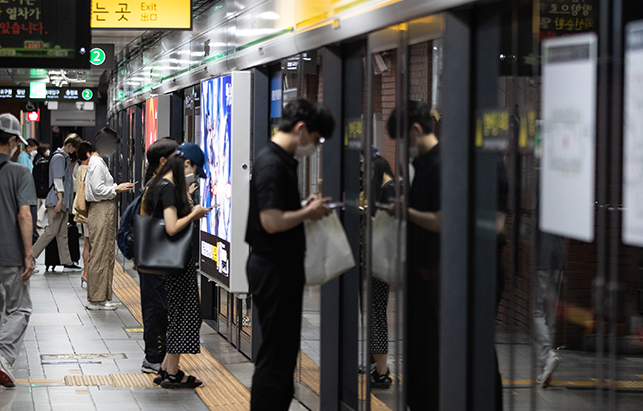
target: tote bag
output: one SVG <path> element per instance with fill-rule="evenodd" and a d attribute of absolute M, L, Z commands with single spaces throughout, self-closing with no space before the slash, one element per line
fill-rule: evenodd
<path fill-rule="evenodd" d="M 403 235 L 401 247 L 397 240 L 397 236 L 398 224 L 395 218 L 389 215 L 384 210 L 378 210 L 373 221 L 372 232 L 373 243 L 372 258 L 372 272 L 374 277 L 388 284 L 395 284 L 397 275 L 397 259 L 400 249 L 405 250 L 405 238 Z M 406 257 L 403 253 L 402 260 L 405 261 Z M 403 228 L 402 233 L 406 233 Z"/>
<path fill-rule="evenodd" d="M 191 223 L 181 232 L 173 236 L 167 234 L 164 219 L 140 215 L 134 215 L 134 251 L 135 261 L 138 271 L 153 274 L 172 274 L 184 272 L 191 257 L 192 231 L 193 226 Z"/>
<path fill-rule="evenodd" d="M 306 240 L 305 271 L 307 285 L 321 285 L 343 274 L 355 266 L 355 260 L 345 232 L 335 210 L 331 215 L 316 221 L 304 221 Z"/>

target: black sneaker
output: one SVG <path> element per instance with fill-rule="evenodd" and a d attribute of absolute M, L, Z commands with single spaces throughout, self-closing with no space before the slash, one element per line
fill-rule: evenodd
<path fill-rule="evenodd" d="M 63 272 L 82 271 L 82 268 L 79 266 L 73 263 L 69 264 L 67 264 L 63 265 L 64 269 L 63 268 Z"/>
<path fill-rule="evenodd" d="M 375 389 L 386 389 L 390 388 L 392 384 L 392 380 L 388 368 L 386 373 L 382 375 L 378 374 L 377 369 L 373 369 L 371 373 L 371 387 Z"/>

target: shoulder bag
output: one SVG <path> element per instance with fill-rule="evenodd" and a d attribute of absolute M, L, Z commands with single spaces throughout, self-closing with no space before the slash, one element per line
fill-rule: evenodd
<path fill-rule="evenodd" d="M 174 236 L 168 236 L 164 219 L 136 214 L 134 220 L 134 260 L 138 270 L 145 273 L 156 274 L 176 274 L 185 271 L 191 257 L 192 235 L 193 224 L 189 224 L 184 230 Z"/>

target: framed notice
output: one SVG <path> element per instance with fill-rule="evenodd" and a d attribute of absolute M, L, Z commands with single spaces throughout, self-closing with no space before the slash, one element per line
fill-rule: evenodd
<path fill-rule="evenodd" d="M 86 0 L 2 0 L 0 4 L 0 66 L 15 68 L 90 68 L 91 31 L 89 22 L 90 6 Z"/>
<path fill-rule="evenodd" d="M 577 36 L 552 39 L 543 42 L 542 150 L 543 154 L 541 164 L 540 229 L 545 232 L 589 242 L 594 240 L 595 190 L 595 134 L 597 67 L 596 63 L 597 49 L 597 36 L 592 33 Z"/>
<path fill-rule="evenodd" d="M 626 35 L 624 99 L 624 137 L 623 196 L 624 202 L 623 225 L 623 242 L 635 246 L 643 246 L 643 21 L 629 23 L 626 29 Z"/>

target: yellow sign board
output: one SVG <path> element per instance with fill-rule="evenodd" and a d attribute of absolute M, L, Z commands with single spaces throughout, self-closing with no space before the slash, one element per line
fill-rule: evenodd
<path fill-rule="evenodd" d="M 97 29 L 191 29 L 191 0 L 151 0 L 147 1 L 121 0 L 92 0 L 91 28 Z"/>

